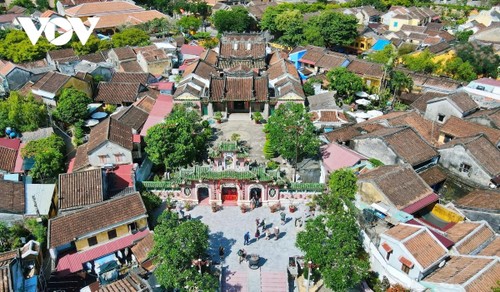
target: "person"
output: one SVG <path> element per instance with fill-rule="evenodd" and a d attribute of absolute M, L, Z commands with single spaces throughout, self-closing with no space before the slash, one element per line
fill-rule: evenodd
<path fill-rule="evenodd" d="M 270 239 L 270 230 L 268 229 L 266 230 L 265 231 L 265 239 L 268 240 Z"/>
<path fill-rule="evenodd" d="M 286 221 L 286 216 L 285 212 L 281 212 L 280 214 L 281 220 L 281 225 L 285 225 Z"/>
<path fill-rule="evenodd" d="M 244 245 L 249 245 L 250 235 L 251 234 L 247 231 L 244 236 Z"/>
<path fill-rule="evenodd" d="M 240 249 L 237 253 L 239 257 L 239 263 L 240 265 L 242 261 L 246 259 L 246 251 L 244 249 Z"/>
<path fill-rule="evenodd" d="M 265 219 L 262 219 L 261 223 L 260 221 L 260 225 L 262 228 L 262 232 L 265 232 L 266 228 L 266 226 Z"/>
<path fill-rule="evenodd" d="M 225 253 L 224 248 L 223 246 L 219 246 L 219 254 L 221 262 L 224 261 L 224 255 Z"/>
<path fill-rule="evenodd" d="M 260 233 L 258 228 L 257 227 L 255 234 L 256 241 L 258 241 L 260 238 Z"/>
<path fill-rule="evenodd" d="M 258 217 L 256 220 L 256 226 L 258 229 L 260 225 L 260 221 Z"/>
<path fill-rule="evenodd" d="M 275 226 L 274 231 L 275 236 L 275 240 L 278 240 L 280 232 L 279 227 L 277 226 Z"/>
<path fill-rule="evenodd" d="M 256 205 L 255 197 L 252 197 L 251 200 L 250 205 L 251 203 L 251 207 L 253 210 L 256 206 L 255 203 Z"/>

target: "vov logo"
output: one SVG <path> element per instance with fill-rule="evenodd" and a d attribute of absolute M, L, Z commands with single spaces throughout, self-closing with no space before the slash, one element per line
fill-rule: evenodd
<path fill-rule="evenodd" d="M 32 44 L 35 45 L 43 33 L 49 42 L 54 45 L 59 46 L 67 44 L 71 39 L 74 31 L 83 45 L 85 45 L 97 24 L 100 18 L 96 17 L 88 18 L 90 25 L 88 31 L 80 18 L 64 18 L 60 17 L 56 18 L 38 18 L 40 26 L 37 30 L 37 28 L 30 17 L 18 17 L 17 19 L 28 36 Z M 56 32 L 57 28 L 61 28 L 64 33 L 56 37 Z"/>

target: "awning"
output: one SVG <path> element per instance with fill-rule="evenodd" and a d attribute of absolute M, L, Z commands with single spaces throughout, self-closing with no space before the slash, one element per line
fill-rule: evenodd
<path fill-rule="evenodd" d="M 383 244 L 382 242 L 382 246 L 384 250 L 388 253 L 392 252 L 393 250 L 385 241 Z"/>
<path fill-rule="evenodd" d="M 57 265 L 57 272 L 68 272 L 72 273 L 77 272 L 83 269 L 83 264 L 89 261 L 94 260 L 113 253 L 117 251 L 133 245 L 135 241 L 143 238 L 150 233 L 149 229 L 145 229 L 145 230 L 117 239 L 101 245 L 96 246 L 84 251 L 66 255 L 60 258 Z"/>
<path fill-rule="evenodd" d="M 439 196 L 437 194 L 433 193 L 416 202 L 408 206 L 401 210 L 409 214 L 413 214 L 418 211 L 422 209 L 439 200 Z"/>
<path fill-rule="evenodd" d="M 399 259 L 400 262 L 404 265 L 410 268 L 413 268 L 414 265 L 410 260 L 403 256 L 402 255 Z"/>

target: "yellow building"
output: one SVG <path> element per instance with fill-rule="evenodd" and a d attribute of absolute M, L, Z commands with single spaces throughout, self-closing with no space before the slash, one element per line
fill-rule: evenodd
<path fill-rule="evenodd" d="M 353 44 L 354 45 L 352 45 L 348 47 L 354 50 L 359 54 L 364 52 L 368 50 L 374 45 L 375 41 L 375 39 L 371 37 L 362 36 L 358 36 Z"/>

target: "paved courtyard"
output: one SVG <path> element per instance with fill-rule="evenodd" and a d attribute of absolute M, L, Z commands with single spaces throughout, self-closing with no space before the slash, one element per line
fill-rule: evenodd
<path fill-rule="evenodd" d="M 210 206 L 197 206 L 189 212 L 193 218 L 199 219 L 210 227 L 211 252 L 213 259 L 218 259 L 218 246 L 224 246 L 226 257 L 224 265 L 224 274 L 225 282 L 222 291 L 287 291 L 287 273 L 288 257 L 302 254 L 295 244 L 297 230 L 293 223 L 295 218 L 302 217 L 305 207 L 299 205 L 299 210 L 292 214 L 286 211 L 288 223 L 281 226 L 279 212 L 271 214 L 268 207 L 261 207 L 243 214 L 237 206 L 226 206 L 221 210 L 215 213 L 212 212 Z M 258 242 L 254 236 L 256 226 L 255 219 L 265 219 L 268 229 L 278 225 L 280 229 L 280 236 L 277 241 L 272 238 L 266 241 L 263 234 Z M 258 271 L 249 269 L 247 261 L 239 265 L 237 251 L 242 247 L 250 254 L 257 253 L 261 258 L 261 267 Z M 252 239 L 249 246 L 244 246 L 244 234 L 249 231 Z"/>
<path fill-rule="evenodd" d="M 247 117 L 244 119 L 233 119 L 229 122 L 224 122 L 220 124 L 212 123 L 212 127 L 219 130 L 217 134 L 218 136 L 215 145 L 223 141 L 230 140 L 232 134 L 236 133 L 240 135 L 240 140 L 246 142 L 250 148 L 249 153 L 249 159 L 252 161 L 256 160 L 258 162 L 266 162 L 263 153 L 263 146 L 265 142 L 265 135 L 263 131 L 263 124 L 256 124 Z"/>

